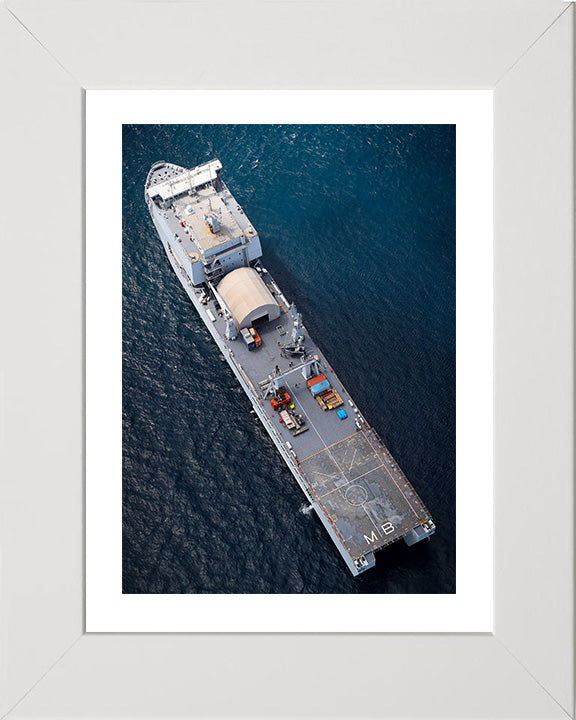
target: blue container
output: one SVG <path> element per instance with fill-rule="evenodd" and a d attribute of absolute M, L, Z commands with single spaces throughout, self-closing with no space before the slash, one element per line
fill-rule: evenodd
<path fill-rule="evenodd" d="M 310 389 L 313 396 L 315 396 L 324 391 L 330 388 L 330 384 L 328 380 L 325 380 L 313 386 Z"/>
<path fill-rule="evenodd" d="M 340 419 L 343 419 L 347 418 L 347 414 L 345 410 L 343 409 L 341 409 L 337 411 L 337 414 Z"/>

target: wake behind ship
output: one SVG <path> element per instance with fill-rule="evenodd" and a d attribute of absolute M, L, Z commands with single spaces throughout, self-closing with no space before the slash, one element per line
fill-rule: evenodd
<path fill-rule="evenodd" d="M 153 221 L 173 269 L 279 451 L 353 575 L 357 575 L 375 565 L 375 552 L 401 538 L 410 546 L 436 532 L 429 513 L 375 430 L 370 426 L 307 331 L 293 302 L 289 303 L 278 284 L 262 264 L 260 237 L 219 175 L 223 167 L 217 159 L 189 170 L 167 162 L 154 163 L 148 174 L 144 195 Z"/>

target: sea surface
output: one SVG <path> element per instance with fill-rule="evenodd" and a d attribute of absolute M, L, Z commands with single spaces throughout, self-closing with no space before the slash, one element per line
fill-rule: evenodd
<path fill-rule="evenodd" d="M 161 125 L 125 125 L 123 133 L 123 593 L 455 593 L 455 495 L 455 127 L 451 125 Z M 223 178 L 260 234 L 264 262 L 289 299 L 295 302 L 307 327 L 371 425 L 375 427 L 433 516 L 438 532 L 410 549 L 401 541 L 377 554 L 377 567 L 354 579 L 257 417 L 172 270 L 146 208 L 143 189 L 151 163 L 163 159 L 189 168 L 217 157 L 223 164 Z"/>

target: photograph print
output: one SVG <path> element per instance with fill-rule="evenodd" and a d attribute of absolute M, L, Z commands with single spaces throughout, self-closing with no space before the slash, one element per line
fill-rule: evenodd
<path fill-rule="evenodd" d="M 221 125 L 124 125 L 122 133 L 123 193 L 123 384 L 122 593 L 256 593 L 443 594 L 456 592 L 455 498 L 456 358 L 456 125 Z"/>

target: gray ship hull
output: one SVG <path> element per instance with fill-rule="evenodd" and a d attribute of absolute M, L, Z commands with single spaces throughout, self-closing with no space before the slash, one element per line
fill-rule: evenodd
<path fill-rule="evenodd" d="M 321 409 L 305 383 L 307 366 L 301 359 L 286 354 L 284 340 L 294 332 L 290 306 L 279 286 L 257 259 L 246 261 L 246 247 L 236 253 L 243 266 L 255 266 L 281 309 L 278 319 L 258 326 L 263 346 L 256 350 L 247 348 L 239 337 L 229 337 L 230 320 L 228 310 L 210 278 L 198 284 L 194 283 L 194 268 L 185 264 L 182 247 L 194 250 L 186 254 L 196 260 L 195 247 L 207 248 L 195 239 L 195 246 L 191 244 L 191 226 L 179 220 L 178 210 L 163 201 L 152 202 L 151 192 L 146 197 L 152 219 L 172 267 L 195 308 L 250 401 L 254 411 L 262 423 L 308 501 L 325 528 L 351 573 L 356 576 L 374 566 L 376 551 L 401 538 L 410 546 L 433 534 L 435 526 L 427 510 L 375 430 L 369 426 L 326 358 L 302 325 L 300 330 L 306 349 L 305 358 L 310 358 L 342 402 L 341 417 L 332 409 Z M 283 389 L 289 392 L 293 407 L 297 409 L 307 432 L 294 435 L 270 403 L 270 390 L 275 378 L 281 378 Z M 223 183 L 218 178 L 215 182 L 218 191 L 243 221 L 243 212 Z M 195 189 L 191 180 L 189 189 L 184 189 L 184 204 L 194 198 Z M 204 272 L 211 271 L 215 265 L 204 260 Z"/>

